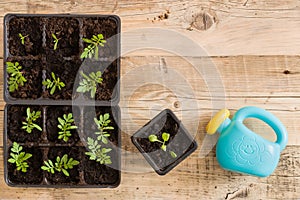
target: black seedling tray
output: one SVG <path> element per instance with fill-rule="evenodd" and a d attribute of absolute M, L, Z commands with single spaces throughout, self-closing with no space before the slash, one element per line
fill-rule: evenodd
<path fill-rule="evenodd" d="M 142 154 L 158 175 L 164 175 L 170 171 L 193 152 L 197 149 L 197 144 L 195 140 L 191 136 L 183 125 L 171 110 L 167 109 L 160 113 L 145 125 L 132 136 L 131 139 L 133 143 Z M 158 139 L 162 140 L 162 134 L 165 132 L 170 134 L 170 138 L 168 142 L 166 142 L 167 149 L 168 150 L 164 151 L 160 148 L 162 143 L 156 142 L 150 142 L 148 138 L 151 134 L 157 135 Z M 178 155 L 174 159 L 169 153 L 170 150 L 174 151 Z"/>
<path fill-rule="evenodd" d="M 28 187 L 89 187 L 112 188 L 116 187 L 120 184 L 121 174 L 120 172 L 121 168 L 121 148 L 120 111 L 119 107 L 107 107 L 79 106 L 81 107 L 62 105 L 64 106 L 22 105 L 6 105 L 4 122 L 5 126 L 4 141 L 4 168 L 5 181 L 9 186 Z M 108 144 L 100 144 L 105 147 L 114 149 L 109 154 L 113 163 L 109 165 L 101 165 L 89 159 L 85 152 L 87 152 L 87 137 L 95 137 L 94 133 L 96 129 L 93 118 L 95 117 L 99 118 L 99 114 L 110 113 L 111 125 L 115 130 L 109 130 L 110 135 Z M 67 177 L 62 173 L 57 172 L 53 175 L 46 171 L 41 170 L 44 161 L 50 159 L 55 162 L 56 156 L 62 157 L 65 154 L 81 162 L 69 171 L 71 177 Z M 29 166 L 28 171 L 25 173 L 16 170 L 16 165 L 8 162 L 10 155 L 12 142 L 16 142 L 24 148 L 25 152 L 34 155 L 28 160 Z M 79 129 L 72 131 L 72 135 L 67 143 L 57 139 L 57 117 L 72 112 L 74 117 L 75 124 Z M 36 130 L 31 133 L 28 133 L 21 129 L 23 120 L 25 122 L 27 106 L 34 110 L 40 110 L 42 113 L 41 118 L 36 123 L 43 128 L 42 133 Z"/>
<path fill-rule="evenodd" d="M 7 14 L 4 19 L 4 98 L 7 103 L 12 104 L 56 105 L 67 105 L 73 102 L 86 105 L 113 106 L 118 104 L 120 97 L 120 88 L 119 84 L 120 74 L 120 17 L 113 15 L 40 15 L 18 14 Z M 79 93 L 75 92 L 78 84 L 73 85 L 77 77 L 77 84 L 81 77 L 78 72 L 82 70 L 87 74 L 93 71 L 102 71 L 103 83 L 97 87 L 95 99 L 91 98 L 89 93 Z M 22 71 L 27 81 L 24 86 L 13 92 L 9 92 L 8 87 L 8 75 L 6 69 L 6 62 L 19 62 L 23 68 Z M 81 39 L 90 37 L 102 33 L 107 42 L 104 47 L 99 47 L 99 59 L 81 59 L 80 56 L 87 44 Z M 57 90 L 52 96 L 42 85 L 42 81 L 51 77 L 51 72 L 54 72 L 66 85 L 61 91 Z M 57 50 L 53 50 L 54 43 L 51 33 L 55 33 L 60 40 L 59 41 Z M 20 32 L 23 36 L 30 35 L 25 39 L 25 43 L 23 46 L 19 37 Z"/>

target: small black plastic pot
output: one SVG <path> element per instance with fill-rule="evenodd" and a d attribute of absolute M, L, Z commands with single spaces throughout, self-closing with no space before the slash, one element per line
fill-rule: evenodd
<path fill-rule="evenodd" d="M 167 109 L 160 113 L 145 125 L 132 136 L 131 139 L 133 143 L 142 154 L 158 175 L 165 175 L 175 167 L 187 157 L 197 149 L 197 144 L 195 140 L 191 136 L 183 125 L 171 110 Z M 161 147 L 163 143 L 157 142 L 152 142 L 148 139 L 150 135 L 155 135 L 160 141 L 164 141 L 162 137 L 163 133 L 171 134 L 169 140 L 165 142 L 166 148 L 164 151 Z M 171 152 L 175 153 L 177 157 L 173 156 Z"/>

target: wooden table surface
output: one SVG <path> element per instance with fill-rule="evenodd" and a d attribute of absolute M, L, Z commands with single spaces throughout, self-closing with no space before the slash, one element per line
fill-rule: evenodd
<path fill-rule="evenodd" d="M 292 0 L 183 0 L 179 1 L 167 0 L 131 1 L 123 0 L 1 0 L 0 5 L 0 54 L 3 55 L 3 16 L 8 13 L 57 13 L 118 14 L 122 21 L 122 33 L 131 33 L 122 37 L 121 79 L 122 141 L 122 180 L 120 186 L 114 189 L 81 189 L 13 188 L 6 185 L 3 178 L 0 179 L 0 199 L 105 199 L 109 200 L 120 199 L 260 199 L 300 199 L 300 138 L 299 134 L 300 122 L 300 1 Z M 205 125 L 218 108 L 225 106 L 233 112 L 246 105 L 253 105 L 267 109 L 280 118 L 287 128 L 289 135 L 288 145 L 282 153 L 279 165 L 274 173 L 266 179 L 232 173 L 221 169 L 216 160 L 215 148 L 205 156 L 201 156 L 203 141 L 207 142 L 210 138 L 205 137 Z M 197 138 L 199 149 L 167 175 L 162 177 L 155 174 L 130 142 L 130 136 L 163 108 L 170 108 L 176 113 L 191 133 Z M 203 48 L 207 55 L 202 54 L 196 55 L 186 51 L 177 56 L 173 53 L 155 49 L 142 49 L 127 53 L 131 49 L 146 41 L 160 38 L 160 32 L 152 37 L 145 32 L 135 31 L 142 28 L 159 28 L 181 34 Z M 249 127 L 269 138 L 274 137 L 271 130 L 261 122 L 253 120 L 246 122 Z M 0 136 L 0 176 L 4 178 L 2 130 Z M 164 41 L 172 47 L 190 45 L 176 40 L 172 35 Z M 0 104 L 1 128 L 3 129 L 4 102 L 2 94 Z M 0 75 L 1 94 L 3 90 L 3 74 Z M 206 76 L 206 72 L 215 73 L 215 76 Z M 3 57 L 1 56 L 0 65 L 3 69 Z"/>

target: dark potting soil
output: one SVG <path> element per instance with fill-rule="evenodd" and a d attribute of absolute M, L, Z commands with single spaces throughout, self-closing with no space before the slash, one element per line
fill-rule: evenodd
<path fill-rule="evenodd" d="M 102 34 L 107 42 L 104 46 L 99 48 L 99 57 L 107 57 L 111 56 L 116 58 L 117 54 L 117 46 L 118 42 L 117 41 L 117 37 L 112 37 L 118 33 L 118 28 L 117 21 L 116 21 L 112 18 L 102 19 L 104 18 L 98 18 L 97 17 L 93 18 L 83 19 L 83 28 L 82 30 L 83 38 L 87 38 L 90 39 L 94 35 Z M 90 44 L 84 43 L 84 47 L 86 47 Z"/>
<path fill-rule="evenodd" d="M 136 140 L 145 153 L 147 153 L 151 160 L 155 163 L 158 168 L 162 171 L 166 170 L 169 166 L 177 161 L 182 156 L 187 152 L 195 146 L 193 142 L 180 127 L 178 123 L 174 120 L 170 114 L 167 114 L 166 117 L 156 121 L 156 123 L 151 126 L 142 134 L 137 137 Z M 162 135 L 165 132 L 170 134 L 170 139 L 165 143 L 167 146 L 167 151 L 162 151 L 160 142 L 150 142 L 148 138 L 152 133 L 157 136 L 159 140 L 163 141 Z M 169 151 L 174 151 L 177 155 L 176 159 L 170 155 Z"/>
<path fill-rule="evenodd" d="M 38 148 L 31 148 L 24 146 L 23 145 L 23 150 L 24 152 L 32 154 L 32 157 L 30 158 L 26 161 L 28 163 L 29 167 L 25 173 L 17 170 L 16 164 L 8 163 L 8 182 L 12 184 L 41 184 L 43 180 L 43 173 L 41 169 L 41 166 L 43 162 L 43 158 L 42 149 Z M 8 151 L 11 152 L 11 146 Z"/>
<path fill-rule="evenodd" d="M 97 137 L 98 136 L 94 134 L 97 130 L 98 132 L 97 126 L 94 121 L 95 116 L 99 121 L 99 116 L 102 115 L 106 114 L 104 113 L 109 113 L 111 122 L 110 123 L 109 125 L 115 128 L 112 130 L 107 130 L 107 131 L 110 135 L 108 139 L 114 146 L 118 146 L 118 133 L 119 128 L 116 122 L 118 116 L 114 116 L 112 111 L 111 107 L 86 107 L 84 111 L 84 130 L 83 128 L 84 136 L 85 138 L 90 137 L 96 139 Z"/>
<path fill-rule="evenodd" d="M 80 180 L 79 171 L 82 171 L 82 156 L 84 152 L 84 148 L 76 147 L 51 147 L 49 150 L 47 157 L 47 161 L 49 158 L 54 164 L 58 155 L 61 159 L 66 153 L 68 156 L 68 158 L 72 158 L 80 162 L 81 162 L 80 164 L 73 167 L 73 169 L 68 169 L 69 175 L 69 177 L 64 175 L 62 172 L 57 172 L 57 171 L 53 174 L 46 171 L 45 172 L 47 181 L 51 184 L 78 184 Z"/>
<path fill-rule="evenodd" d="M 51 96 L 50 92 L 50 88 L 46 90 L 43 96 L 44 98 L 48 98 L 58 100 L 71 100 L 73 96 L 72 97 L 73 92 L 74 82 L 76 78 L 79 69 L 81 65 L 81 61 L 79 60 L 73 60 L 69 61 L 65 60 L 61 57 L 57 57 L 54 53 L 49 52 L 47 56 L 47 62 L 46 79 L 54 80 L 53 79 L 51 75 L 52 71 L 55 75 L 57 79 L 58 76 L 62 82 L 65 83 L 65 87 L 61 88 L 61 90 L 60 91 L 57 87 L 55 91 Z"/>
<path fill-rule="evenodd" d="M 79 23 L 77 19 L 65 17 L 65 18 L 56 17 L 52 17 L 47 20 L 46 27 L 46 47 L 55 54 L 60 56 L 67 57 L 74 55 L 78 55 L 79 51 Z M 52 34 L 56 35 L 57 39 L 59 39 L 58 45 L 56 50 L 52 49 L 54 48 L 54 38 L 53 40 Z"/>
<path fill-rule="evenodd" d="M 59 134 L 57 133 L 62 130 L 57 127 L 59 123 L 58 121 L 58 117 L 62 118 L 63 119 L 64 114 L 68 115 L 69 113 L 73 113 L 73 118 L 76 122 L 71 125 L 75 125 L 79 127 L 79 119 L 80 115 L 79 110 L 76 106 L 72 110 L 72 106 L 57 106 L 55 107 L 47 107 L 46 112 L 46 124 L 47 138 L 50 142 L 54 142 L 56 144 L 74 144 L 80 140 L 77 129 L 74 129 L 70 130 L 72 137 L 71 135 L 66 143 L 63 139 L 58 139 Z"/>
<path fill-rule="evenodd" d="M 91 160 L 90 161 L 88 156 L 85 156 L 84 163 L 84 179 L 87 184 L 98 185 L 118 185 L 120 181 L 120 172 L 118 168 L 115 166 L 118 166 L 117 161 L 118 163 L 118 159 L 116 159 L 118 155 L 115 151 L 112 151 L 108 154 L 111 156 L 112 160 L 112 164 L 108 165 L 103 165 L 98 162 L 96 162 Z"/>
<path fill-rule="evenodd" d="M 26 118 L 27 116 L 26 111 L 28 107 L 30 107 L 31 113 L 34 109 L 34 111 L 41 111 L 41 117 L 35 121 L 35 124 L 38 124 L 42 129 L 42 123 L 43 119 L 42 112 L 42 108 L 41 106 L 22 106 L 16 105 L 12 106 L 12 105 L 8 107 L 8 112 L 7 110 L 8 115 L 7 124 L 7 129 L 8 137 L 11 141 L 18 142 L 34 142 L 39 143 L 42 139 L 42 132 L 34 128 L 31 133 L 28 133 L 23 129 L 20 128 L 23 126 L 22 122 L 26 122 Z"/>
<path fill-rule="evenodd" d="M 9 20 L 8 32 L 9 32 L 8 38 L 8 42 L 9 50 L 10 54 L 14 56 L 26 56 L 30 55 L 35 56 L 41 53 L 42 49 L 42 27 L 43 27 L 41 18 L 39 17 L 13 17 L 13 18 Z M 29 36 L 25 38 L 25 44 L 23 45 L 21 44 L 21 40 L 19 36 L 19 32 L 20 33 L 24 36 L 28 35 Z"/>
<path fill-rule="evenodd" d="M 94 72 L 101 71 L 103 80 L 102 83 L 97 84 L 97 88 L 96 92 L 95 99 L 96 100 L 108 101 L 113 99 L 115 94 L 114 95 L 114 90 L 117 91 L 117 88 L 118 76 L 117 61 L 111 62 L 113 63 L 98 61 L 93 61 L 86 59 L 88 60 L 85 60 L 82 66 L 83 72 L 87 75 L 92 72 Z M 90 92 L 87 92 L 84 94 L 87 99 L 91 99 L 91 97 Z"/>
<path fill-rule="evenodd" d="M 30 99 L 37 99 L 41 97 L 42 93 L 42 67 L 43 67 L 40 61 L 30 60 L 19 60 L 21 61 L 8 59 L 9 60 L 6 61 L 16 63 L 14 62 L 19 62 L 19 65 L 23 67 L 22 68 L 23 75 L 26 79 L 28 81 L 24 83 L 24 86 L 19 86 L 18 90 L 14 91 L 15 92 L 10 92 L 10 96 L 15 98 Z M 9 74 L 7 80 L 9 80 Z"/>

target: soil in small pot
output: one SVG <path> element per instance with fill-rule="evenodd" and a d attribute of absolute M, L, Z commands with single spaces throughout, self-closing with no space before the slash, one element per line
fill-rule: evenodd
<path fill-rule="evenodd" d="M 109 152 L 110 157 L 111 155 L 112 164 L 108 165 L 104 165 L 97 162 L 93 160 L 89 160 L 89 156 L 85 156 L 84 161 L 84 179 L 87 184 L 96 185 L 109 185 L 116 186 L 119 184 L 120 180 L 120 172 L 118 168 L 119 167 L 118 163 L 118 159 L 116 151 L 113 151 Z"/>
<path fill-rule="evenodd" d="M 82 30 L 83 38 L 87 38 L 90 39 L 94 35 L 102 34 L 107 42 L 107 43 L 104 44 L 104 48 L 99 46 L 99 58 L 102 57 L 112 57 L 116 58 L 118 52 L 117 51 L 117 37 L 112 37 L 118 33 L 118 28 L 117 21 L 113 18 L 106 18 L 108 19 L 98 18 L 97 17 L 93 18 L 83 19 L 83 25 Z M 85 49 L 89 44 L 85 43 L 84 44 Z"/>
<path fill-rule="evenodd" d="M 97 84 L 97 89 L 96 91 L 95 100 L 104 101 L 108 101 L 113 99 L 116 91 L 117 91 L 117 87 L 118 77 L 117 60 L 111 63 L 97 61 L 99 62 L 89 60 L 85 60 L 83 66 L 83 72 L 87 75 L 92 72 L 94 72 L 101 71 L 103 80 L 102 83 Z M 84 94 L 86 98 L 91 99 L 91 95 L 90 92 L 89 92 L 84 93 Z"/>
<path fill-rule="evenodd" d="M 8 167 L 8 182 L 12 184 L 21 184 L 19 185 L 26 184 L 35 184 L 33 185 L 41 184 L 43 180 L 43 173 L 41 169 L 41 167 L 43 163 L 43 158 L 42 149 L 35 147 L 30 148 L 25 146 L 23 146 L 23 152 L 32 154 L 32 157 L 27 160 L 27 164 L 28 162 L 29 168 L 27 168 L 27 172 L 18 171 L 16 165 L 8 162 L 7 169 Z M 8 151 L 11 152 L 11 146 Z"/>
<path fill-rule="evenodd" d="M 54 164 L 56 161 L 56 159 L 58 155 L 61 159 L 66 153 L 68 156 L 68 158 L 72 158 L 80 162 L 80 164 L 73 167 L 73 169 L 69 169 L 67 170 L 69 173 L 69 177 L 64 175 L 62 172 L 57 172 L 57 171 L 53 174 L 49 172 L 45 171 L 43 172 L 46 173 L 46 177 L 47 181 L 51 184 L 62 184 L 71 185 L 78 184 L 80 181 L 80 177 L 79 173 L 82 169 L 82 156 L 84 152 L 84 148 L 76 147 L 50 147 L 49 150 L 47 157 L 47 161 L 49 158 Z"/>
<path fill-rule="evenodd" d="M 17 61 L 9 59 L 6 60 L 9 62 L 19 62 L 19 65 L 23 67 L 22 68 L 23 75 L 27 81 L 24 84 L 24 86 L 19 86 L 18 90 L 13 91 L 15 92 L 10 92 L 10 96 L 15 98 L 22 99 L 37 99 L 41 97 L 42 93 L 42 70 L 43 66 L 41 62 L 37 60 L 25 60 Z M 8 81 L 10 75 L 8 73 Z"/>
<path fill-rule="evenodd" d="M 77 19 L 71 18 L 66 17 L 64 18 L 54 17 L 48 19 L 46 25 L 46 47 L 54 53 L 58 55 L 62 55 L 64 57 L 69 57 L 73 55 L 78 55 L 79 51 L 79 23 Z M 55 35 L 59 41 L 58 42 L 57 48 L 58 49 L 54 50 L 54 39 L 51 34 L 55 34 Z"/>
<path fill-rule="evenodd" d="M 98 131 L 97 126 L 94 120 L 95 116 L 99 121 L 99 116 L 106 114 L 104 113 L 109 113 L 111 122 L 110 121 L 109 126 L 111 126 L 115 128 L 112 130 L 107 130 L 107 131 L 110 135 L 108 139 L 114 146 L 118 146 L 119 143 L 118 138 L 119 128 L 116 122 L 118 116 L 114 116 L 113 113 L 115 114 L 118 112 L 113 112 L 112 107 L 102 107 L 96 106 L 98 107 L 85 107 L 84 112 L 84 127 L 83 131 L 85 138 L 90 137 L 95 138 L 95 132 L 97 132 Z"/>
<path fill-rule="evenodd" d="M 79 69 L 81 65 L 81 61 L 79 60 L 65 60 L 61 57 L 58 57 L 54 54 L 49 53 L 47 56 L 47 62 L 46 79 L 54 80 L 53 79 L 51 75 L 52 71 L 55 74 L 56 78 L 59 77 L 61 82 L 62 81 L 65 85 L 65 87 L 61 88 L 61 91 L 57 87 L 55 91 L 51 96 L 50 92 L 51 90 L 50 88 L 45 90 L 43 97 L 58 100 L 70 100 L 72 99 L 74 82 L 76 78 Z"/>
<path fill-rule="evenodd" d="M 26 111 L 28 107 L 30 107 L 30 111 L 41 111 L 41 117 L 37 119 L 34 123 L 38 125 L 42 128 L 43 128 L 43 123 L 42 125 L 43 119 L 43 111 L 41 106 L 28 106 L 12 105 L 14 106 L 9 106 L 7 111 L 8 115 L 7 124 L 7 129 L 8 137 L 11 141 L 18 142 L 34 142 L 39 143 L 42 139 L 42 132 L 35 128 L 33 129 L 31 133 L 26 132 L 22 127 L 23 126 L 22 122 L 26 122 L 26 118 L 27 116 Z"/>
<path fill-rule="evenodd" d="M 38 55 L 43 52 L 42 51 L 42 21 L 40 17 L 13 17 L 13 18 L 9 20 L 8 27 L 8 46 L 10 54 L 14 56 L 34 56 Z M 24 41 L 24 46 L 21 42 L 19 35 L 20 32 L 23 36 L 27 36 Z"/>
<path fill-rule="evenodd" d="M 187 135 L 184 131 L 168 112 L 163 118 L 158 120 L 144 132 L 137 136 L 136 140 L 141 149 L 146 153 L 147 153 L 150 158 L 156 165 L 160 171 L 165 171 L 171 165 L 176 162 L 182 156 L 187 152 L 194 148 L 194 143 Z M 159 140 L 163 141 L 162 134 L 165 132 L 170 134 L 170 139 L 166 142 L 167 150 L 164 152 L 161 148 L 161 143 L 157 142 L 150 142 L 148 138 L 152 133 L 157 136 Z M 171 156 L 169 151 L 174 151 L 177 155 L 176 159 Z"/>
<path fill-rule="evenodd" d="M 62 130 L 57 127 L 59 123 L 58 121 L 58 117 L 59 117 L 63 119 L 64 114 L 68 115 L 70 113 L 74 114 L 73 115 L 73 119 L 76 121 L 71 125 L 76 125 L 77 127 L 79 126 L 80 112 L 78 108 L 76 107 L 72 108 L 72 106 L 48 106 L 46 110 L 46 126 L 47 138 L 50 142 L 54 142 L 56 144 L 74 144 L 80 140 L 78 133 L 78 129 L 71 129 L 70 131 L 72 135 L 72 137 L 71 135 L 66 143 L 63 139 L 58 139 L 59 134 L 57 133 L 61 131 Z"/>

